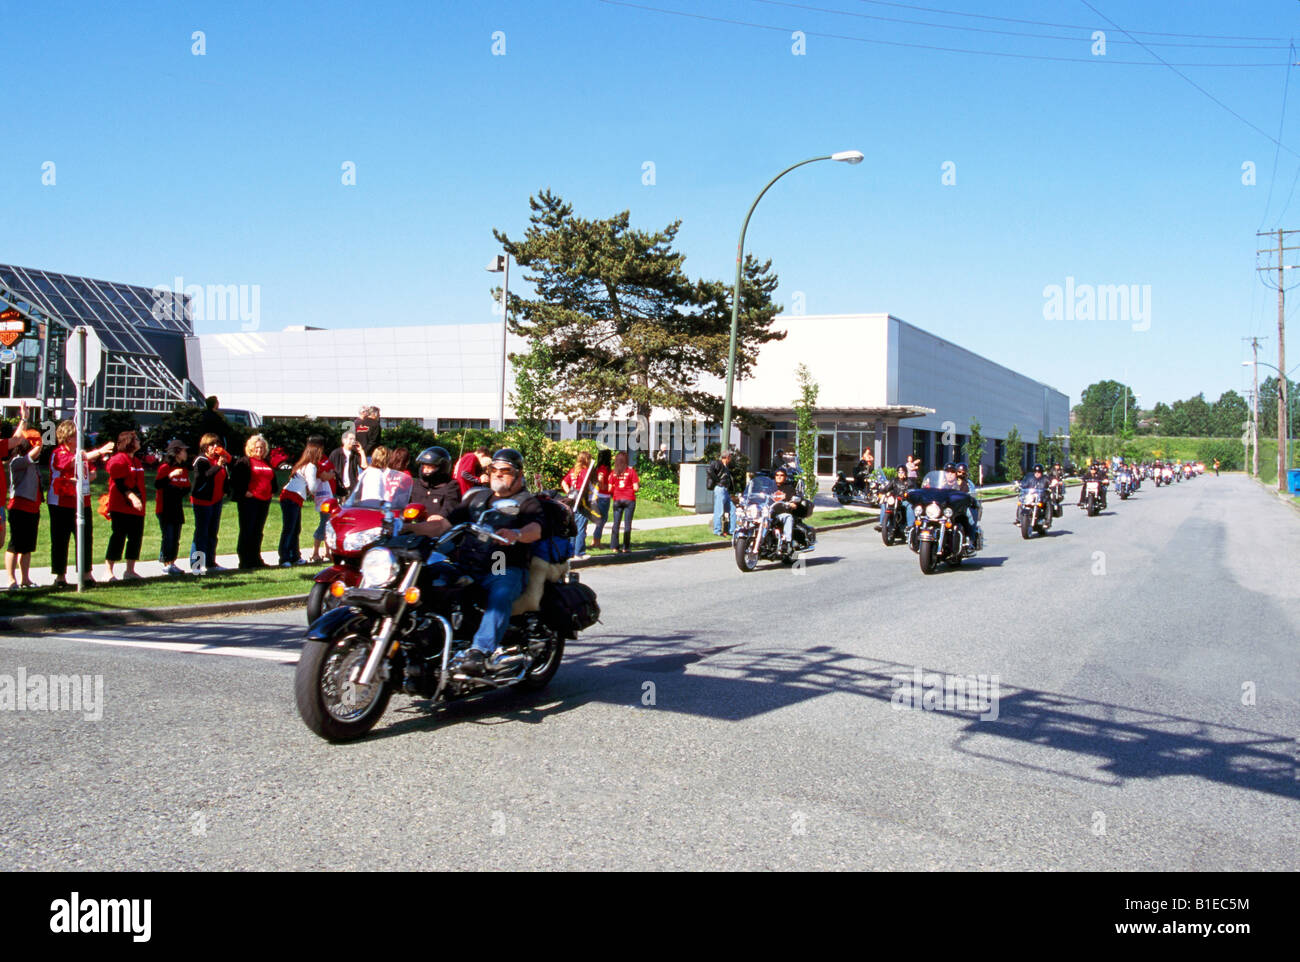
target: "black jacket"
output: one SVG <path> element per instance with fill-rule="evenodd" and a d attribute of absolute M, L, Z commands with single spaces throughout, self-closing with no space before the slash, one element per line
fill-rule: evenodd
<path fill-rule="evenodd" d="M 708 467 L 706 473 L 706 486 L 711 490 L 720 488 L 729 492 L 734 491 L 734 482 L 730 468 L 719 459 L 715 459 Z"/>
<path fill-rule="evenodd" d="M 346 453 L 342 447 L 338 447 L 328 457 L 336 475 L 335 486 L 341 498 L 351 493 L 359 478 L 360 470 L 360 455 L 355 453 L 346 477 L 345 476 Z"/>
<path fill-rule="evenodd" d="M 378 419 L 372 418 L 359 418 L 354 421 L 354 430 L 358 441 L 369 458 L 374 448 L 380 443 L 381 429 Z"/>

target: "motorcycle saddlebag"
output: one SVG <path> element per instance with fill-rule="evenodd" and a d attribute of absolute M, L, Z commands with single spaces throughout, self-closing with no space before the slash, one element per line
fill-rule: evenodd
<path fill-rule="evenodd" d="M 600 610 L 595 592 L 584 583 L 575 582 L 547 582 L 541 601 L 540 609 L 544 622 L 552 629 L 564 635 L 572 636 L 596 623 L 600 617 Z"/>

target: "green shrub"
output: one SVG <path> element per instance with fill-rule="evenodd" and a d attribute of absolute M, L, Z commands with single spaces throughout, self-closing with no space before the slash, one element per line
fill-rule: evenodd
<path fill-rule="evenodd" d="M 652 478 L 647 480 L 643 478 L 640 483 L 638 498 L 648 500 L 673 504 L 677 504 L 679 496 L 679 486 L 678 482 L 657 478 Z"/>

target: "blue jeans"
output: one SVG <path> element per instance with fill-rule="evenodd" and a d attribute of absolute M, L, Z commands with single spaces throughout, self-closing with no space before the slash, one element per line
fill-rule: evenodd
<path fill-rule="evenodd" d="M 730 497 L 730 491 L 716 486 L 713 491 L 713 516 L 712 529 L 714 535 L 721 536 L 722 532 L 723 519 L 730 513 L 731 502 Z"/>
<path fill-rule="evenodd" d="M 597 494 L 596 505 L 600 515 L 599 519 L 596 523 L 593 533 L 593 544 L 599 544 L 606 523 L 608 519 L 611 501 L 611 495 L 607 494 Z"/>
<path fill-rule="evenodd" d="M 193 505 L 195 525 L 191 549 L 191 563 L 198 562 L 205 568 L 216 565 L 217 543 L 222 507 L 222 501 L 212 505 Z"/>
<path fill-rule="evenodd" d="M 279 564 L 291 563 L 301 560 L 301 553 L 299 543 L 299 538 L 301 527 L 302 506 L 290 500 L 281 500 L 280 505 L 282 513 L 282 529 L 278 547 Z"/>
<path fill-rule="evenodd" d="M 573 540 L 574 548 L 573 555 L 581 557 L 586 555 L 586 532 L 588 521 L 586 515 L 579 511 L 575 513 L 575 522 L 577 533 Z"/>
<path fill-rule="evenodd" d="M 180 534 L 182 526 L 182 522 L 169 523 L 160 519 L 161 541 L 159 560 L 164 565 L 172 564 L 176 561 L 179 549 Z"/>
<path fill-rule="evenodd" d="M 524 569 L 516 567 L 508 567 L 502 574 L 487 574 L 480 583 L 487 589 L 487 598 L 483 618 L 473 638 L 473 647 L 487 654 L 499 647 L 509 624 L 511 610 L 516 600 L 522 593 L 525 585 L 526 573 Z"/>

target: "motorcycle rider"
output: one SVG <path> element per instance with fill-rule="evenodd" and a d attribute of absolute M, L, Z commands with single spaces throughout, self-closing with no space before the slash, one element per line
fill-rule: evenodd
<path fill-rule="evenodd" d="M 452 464 L 450 452 L 439 446 L 424 448 L 416 457 L 417 475 L 413 482 L 409 504 L 423 506 L 427 513 L 425 522 L 407 523 L 406 528 L 420 534 L 427 534 L 432 530 L 431 525 L 439 521 L 444 521 L 461 502 L 460 486 L 452 476 Z"/>
<path fill-rule="evenodd" d="M 782 541 L 785 546 L 792 544 L 794 523 L 806 514 L 806 505 L 796 482 L 790 479 L 785 467 L 777 467 L 774 472 L 774 479 L 777 489 L 773 494 L 774 507 L 773 516 L 780 516 L 783 527 Z"/>
<path fill-rule="evenodd" d="M 1088 481 L 1095 481 L 1099 482 L 1099 508 L 1103 510 L 1106 508 L 1106 494 L 1107 478 L 1103 467 L 1094 459 L 1091 463 L 1080 487 L 1078 506 L 1084 507 Z"/>
<path fill-rule="evenodd" d="M 971 505 L 960 515 L 965 541 L 964 553 L 969 556 L 975 553 L 975 545 L 979 530 L 977 522 L 978 514 L 974 517 L 976 506 L 973 488 L 968 479 L 962 479 L 958 465 L 948 461 L 944 467 L 944 479 L 940 487 L 946 489 L 955 489 L 971 496 Z"/>
<path fill-rule="evenodd" d="M 967 465 L 963 462 L 957 464 L 958 489 L 971 496 L 972 503 L 967 512 L 974 532 L 978 533 L 982 540 L 982 530 L 979 524 L 981 512 L 981 507 L 976 496 L 974 483 L 969 479 Z M 970 545 L 970 553 L 973 553 L 973 541 Z"/>
<path fill-rule="evenodd" d="M 909 477 L 907 465 L 899 465 L 894 478 L 890 480 L 882 494 L 892 495 L 899 499 L 904 508 L 908 527 L 914 523 L 914 509 L 911 503 L 906 500 L 906 495 L 909 490 L 920 486 L 919 481 L 914 477 Z M 875 530 L 882 530 L 882 522 L 875 525 Z"/>
<path fill-rule="evenodd" d="M 430 536 L 436 536 L 454 525 L 475 520 L 495 503 L 505 499 L 514 499 L 520 505 L 517 514 L 505 517 L 494 533 L 508 541 L 504 546 L 496 541 L 484 545 L 479 563 L 478 584 L 486 588 L 485 611 L 470 648 L 457 657 L 456 670 L 468 675 L 481 675 L 491 666 L 490 657 L 498 649 L 508 627 L 512 606 L 523 591 L 532 555 L 531 545 L 542 538 L 544 517 L 542 505 L 525 487 L 523 456 L 514 448 L 502 448 L 492 455 L 488 468 L 490 491 L 479 490 L 460 503 L 446 518 L 430 523 Z M 477 553 L 475 546 L 483 543 L 470 541 L 470 551 Z"/>
<path fill-rule="evenodd" d="M 1035 463 L 1030 471 L 1026 472 L 1020 481 L 1019 486 L 1022 490 L 1032 488 L 1038 489 L 1040 502 L 1045 505 L 1049 503 L 1048 494 L 1050 479 L 1044 470 L 1044 466 L 1040 463 Z"/>

